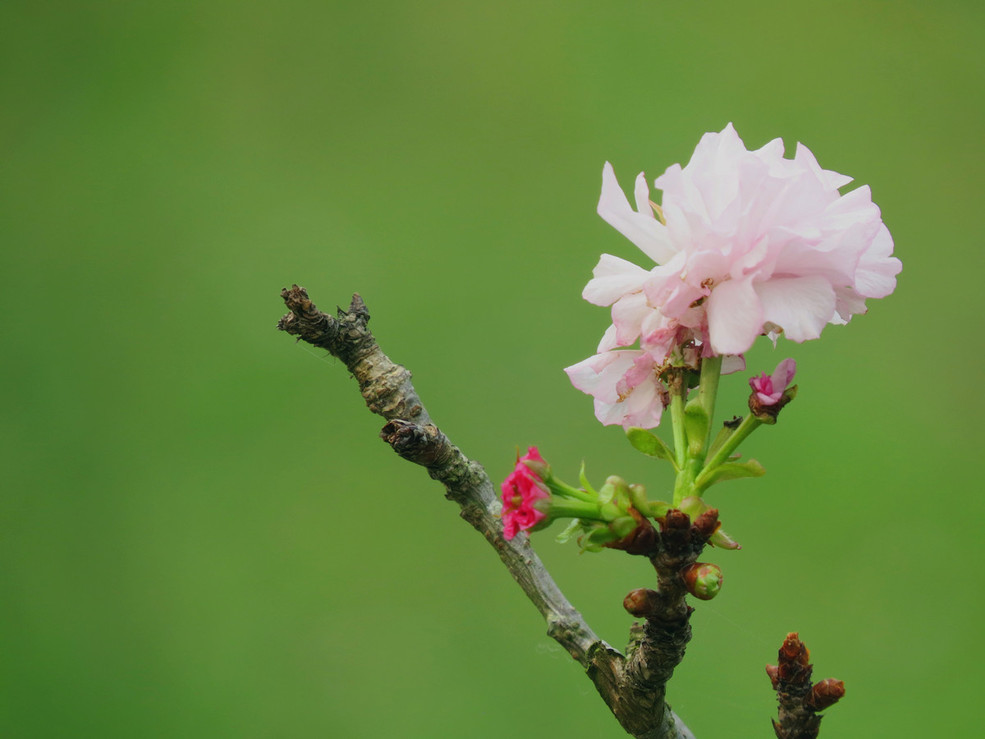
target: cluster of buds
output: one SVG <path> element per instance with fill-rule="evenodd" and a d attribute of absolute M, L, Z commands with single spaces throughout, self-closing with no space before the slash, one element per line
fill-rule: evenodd
<path fill-rule="evenodd" d="M 631 541 L 640 539 L 652 527 L 646 519 L 663 515 L 670 506 L 648 502 L 643 486 L 628 484 L 622 477 L 610 476 L 598 492 L 589 484 L 582 469 L 580 489 L 568 484 L 556 477 L 536 447 L 530 447 L 525 455 L 518 457 L 515 467 L 502 484 L 502 515 L 505 539 L 512 539 L 521 531 L 539 530 L 562 518 L 572 518 L 574 523 L 558 538 L 564 541 L 580 530 L 579 543 L 585 551 L 601 551 L 604 547 L 632 549 Z"/>
<path fill-rule="evenodd" d="M 812 669 L 809 650 L 796 633 L 789 633 L 778 652 L 778 664 L 766 666 L 766 671 L 777 694 L 779 705 L 779 719 L 772 722 L 777 739 L 793 739 L 803 737 L 816 737 L 822 717 L 816 714 L 839 701 L 846 694 L 843 681 L 828 678 L 815 683 L 811 681 Z"/>
<path fill-rule="evenodd" d="M 695 397 L 671 411 L 675 418 L 675 446 L 674 450 L 649 430 L 632 426 L 625 431 L 631 444 L 646 455 L 669 462 L 678 474 L 672 502 L 648 500 L 643 485 L 631 484 L 620 476 L 610 476 L 597 491 L 589 483 L 582 467 L 577 488 L 556 477 L 536 447 L 530 447 L 501 485 L 502 514 L 504 537 L 509 541 L 523 531 L 539 531 L 559 519 L 571 519 L 570 524 L 556 537 L 561 543 L 575 538 L 582 551 L 598 552 L 608 548 L 651 557 L 659 548 L 658 540 L 668 522 L 668 514 L 680 515 L 688 522 L 713 522 L 712 528 L 702 534 L 702 542 L 724 549 L 739 549 L 740 545 L 721 528 L 715 511 L 701 497 L 710 485 L 721 481 L 765 474 L 761 465 L 754 460 L 742 461 L 734 453 L 739 444 L 759 425 L 775 423 L 779 411 L 796 395 L 796 387 L 790 384 L 796 369 L 793 359 L 782 360 L 771 376 L 764 373 L 751 379 L 750 415 L 725 423 L 716 438 L 710 439 L 713 398 L 721 363 L 720 359 L 692 357 L 693 365 L 680 365 L 670 386 L 672 395 L 685 399 L 693 379 L 699 389 Z M 683 565 L 679 575 L 687 590 L 698 599 L 710 599 L 719 593 L 722 583 L 722 570 L 716 565 L 692 561 Z"/>

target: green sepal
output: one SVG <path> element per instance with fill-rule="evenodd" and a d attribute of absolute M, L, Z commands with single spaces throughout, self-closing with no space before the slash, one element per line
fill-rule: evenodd
<path fill-rule="evenodd" d="M 574 518 L 563 531 L 557 534 L 555 538 L 558 543 L 563 544 L 568 542 L 575 533 L 582 528 L 582 523 L 580 519 Z"/>
<path fill-rule="evenodd" d="M 645 487 L 640 484 L 629 484 L 629 493 L 632 507 L 646 516 L 649 506 L 649 502 L 646 497 Z"/>
<path fill-rule="evenodd" d="M 635 518 L 628 516 L 623 516 L 611 522 L 610 527 L 617 539 L 623 539 L 635 530 L 639 525 Z"/>
<path fill-rule="evenodd" d="M 653 501 L 648 503 L 647 511 L 640 511 L 652 519 L 661 519 L 665 518 L 667 514 L 674 506 L 664 501 Z"/>
<path fill-rule="evenodd" d="M 735 479 L 763 476 L 766 472 L 763 466 L 756 460 L 750 460 L 746 462 L 726 462 L 715 468 L 702 480 L 700 490 L 703 491 L 715 483 Z"/>
<path fill-rule="evenodd" d="M 601 552 L 605 544 L 615 541 L 622 537 L 617 536 L 608 526 L 597 526 L 589 531 L 577 541 L 582 551 L 597 552 Z"/>
<path fill-rule="evenodd" d="M 632 427 L 626 430 L 627 439 L 635 449 L 649 456 L 671 462 L 676 471 L 678 467 L 673 450 L 660 438 L 648 430 L 637 427 Z"/>
<path fill-rule="evenodd" d="M 585 470 L 585 463 L 583 459 L 579 473 L 579 480 L 584 490 L 597 497 L 599 495 L 590 484 L 587 478 Z"/>
<path fill-rule="evenodd" d="M 725 549 L 736 550 L 741 549 L 741 545 L 733 539 L 719 526 L 719 527 L 709 539 L 709 543 L 714 546 Z"/>
<path fill-rule="evenodd" d="M 607 504 L 613 501 L 616 493 L 616 486 L 612 481 L 612 477 L 609 477 L 599 491 L 598 496 L 599 503 L 603 505 Z"/>

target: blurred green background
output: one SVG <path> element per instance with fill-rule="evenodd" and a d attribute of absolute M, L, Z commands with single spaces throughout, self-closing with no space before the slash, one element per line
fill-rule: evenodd
<path fill-rule="evenodd" d="M 743 448 L 769 469 L 765 479 L 727 484 L 709 495 L 743 551 L 711 553 L 728 578 L 721 597 L 696 609 L 693 642 L 669 689 L 670 701 L 699 737 L 769 737 L 775 699 L 763 670 L 788 631 L 798 630 L 813 652 L 817 676 L 845 679 L 849 697 L 826 718 L 824 736 L 977 736 L 982 663 L 981 476 L 971 464 L 982 444 L 981 212 L 985 5 L 971 0 L 544 2 L 6 2 L 0 4 L 0 254 L 3 412 L 0 421 L 0 733 L 5 737 L 570 737 L 623 735 L 578 668 L 545 634 L 545 626 L 482 539 L 459 520 L 437 484 L 390 453 L 343 366 L 275 331 L 282 287 L 298 281 L 327 310 L 361 292 L 384 350 L 415 373 L 417 387 L 438 424 L 497 480 L 507 473 L 517 446 L 535 445 L 570 479 L 583 458 L 595 481 L 617 472 L 660 495 L 669 472 L 632 451 L 617 428 L 603 428 L 560 369 L 591 354 L 609 317 L 578 297 L 601 251 L 643 261 L 632 245 L 595 215 L 602 163 L 611 159 L 626 186 L 641 168 L 653 179 L 672 163 L 686 161 L 702 133 L 733 123 L 750 148 L 776 137 L 807 143 L 823 165 L 870 184 L 905 265 L 896 294 L 812 344 L 759 345 L 749 356 L 750 373 L 795 356 L 801 393 L 778 427 L 761 431 Z M 648 564 L 611 553 L 581 556 L 544 533 L 534 541 L 568 595 L 606 639 L 622 647 L 630 621 L 620 603 L 628 589 L 653 584 Z M 742 412 L 746 374 L 725 383 L 722 412 Z"/>

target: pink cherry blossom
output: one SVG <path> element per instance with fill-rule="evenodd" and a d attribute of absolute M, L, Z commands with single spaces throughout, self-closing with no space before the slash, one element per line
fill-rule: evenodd
<path fill-rule="evenodd" d="M 749 383 L 760 404 L 764 406 L 772 406 L 777 404 L 781 399 L 785 390 L 789 387 L 796 370 L 796 364 L 793 359 L 789 358 L 781 361 L 771 375 L 764 373 L 758 377 L 750 378 Z"/>
<path fill-rule="evenodd" d="M 536 447 L 529 447 L 527 454 L 519 458 L 514 468 L 501 485 L 503 509 L 502 515 L 505 539 L 512 540 L 520 530 L 528 530 L 545 518 L 546 514 L 533 507 L 536 501 L 549 498 L 550 494 L 540 477 L 523 463 L 527 461 L 544 462 Z"/>
<path fill-rule="evenodd" d="M 638 174 L 634 187 L 635 210 L 618 184 L 612 165 L 605 163 L 598 213 L 656 263 L 649 270 L 614 255 L 603 254 L 582 294 L 586 301 L 611 308 L 612 323 L 599 342 L 597 355 L 565 369 L 575 387 L 594 396 L 596 415 L 602 423 L 656 427 L 667 395 L 658 377 L 671 355 L 724 356 L 723 373 L 743 368 L 743 357 L 758 335 L 785 336 L 797 342 L 818 338 L 825 324 L 846 324 L 854 314 L 866 312 L 866 299 L 884 297 L 893 292 L 902 263 L 892 256 L 893 242 L 866 185 L 842 195 L 838 190 L 852 181 L 849 177 L 821 168 L 809 150 L 799 143 L 793 159 L 786 159 L 780 138 L 749 152 L 730 123 L 722 132 L 704 134 L 686 167 L 675 164 L 653 182 L 663 193 L 661 207 L 652 202 L 645 174 Z"/>
<path fill-rule="evenodd" d="M 841 196 L 838 190 L 852 179 L 821 168 L 807 148 L 799 144 L 794 158 L 785 160 L 782 141 L 777 139 L 754 151 L 748 151 L 730 123 L 722 132 L 703 135 L 687 166 L 672 165 L 654 184 L 663 191 L 662 206 L 652 204 L 645 176 L 640 173 L 634 186 L 635 211 L 621 190 L 610 163 L 605 165 L 598 213 L 658 264 L 648 270 L 609 254 L 603 255 L 582 295 L 591 303 L 611 307 L 613 324 L 599 346 L 600 351 L 632 346 L 636 341 L 662 365 L 671 349 L 666 337 L 690 329 L 713 355 L 737 355 L 746 352 L 760 333 L 780 333 L 798 342 L 818 337 L 826 323 L 846 323 L 853 314 L 866 311 L 865 300 L 891 294 L 902 264 L 892 254 L 893 242 L 866 185 Z"/>

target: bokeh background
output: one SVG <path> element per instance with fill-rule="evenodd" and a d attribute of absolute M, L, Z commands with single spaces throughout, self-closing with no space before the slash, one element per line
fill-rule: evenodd
<path fill-rule="evenodd" d="M 817 676 L 845 679 L 849 697 L 824 722 L 831 737 L 975 736 L 980 728 L 983 587 L 981 470 L 982 358 L 983 4 L 970 0 L 543 2 L 5 2 L 0 5 L 0 300 L 3 306 L 0 432 L 0 734 L 6 737 L 617 737 L 622 733 L 576 665 L 546 636 L 544 625 L 483 540 L 459 520 L 437 484 L 390 453 L 343 366 L 275 331 L 282 287 L 298 281 L 324 309 L 363 294 L 383 348 L 411 370 L 436 422 L 496 479 L 507 473 L 517 446 L 535 445 L 572 480 L 582 459 L 595 480 L 617 472 L 660 495 L 669 471 L 633 452 L 617 428 L 603 428 L 560 370 L 592 353 L 608 315 L 578 297 L 601 251 L 635 259 L 635 248 L 595 215 L 602 163 L 611 159 L 624 183 L 687 159 L 701 134 L 733 122 L 750 148 L 776 137 L 807 143 L 823 165 L 870 184 L 905 265 L 896 294 L 809 345 L 758 346 L 748 357 L 751 371 L 795 356 L 801 393 L 776 428 L 761 431 L 743 448 L 767 467 L 766 478 L 718 486 L 709 496 L 744 550 L 712 553 L 728 578 L 722 596 L 694 613 L 694 640 L 670 687 L 670 701 L 699 737 L 769 737 L 775 700 L 763 669 L 788 631 L 798 630 L 813 651 Z M 607 640 L 623 646 L 630 621 L 620 603 L 627 590 L 653 583 L 647 564 L 613 553 L 582 555 L 542 533 L 534 543 L 569 596 Z M 725 383 L 720 410 L 742 412 L 746 374 Z"/>

